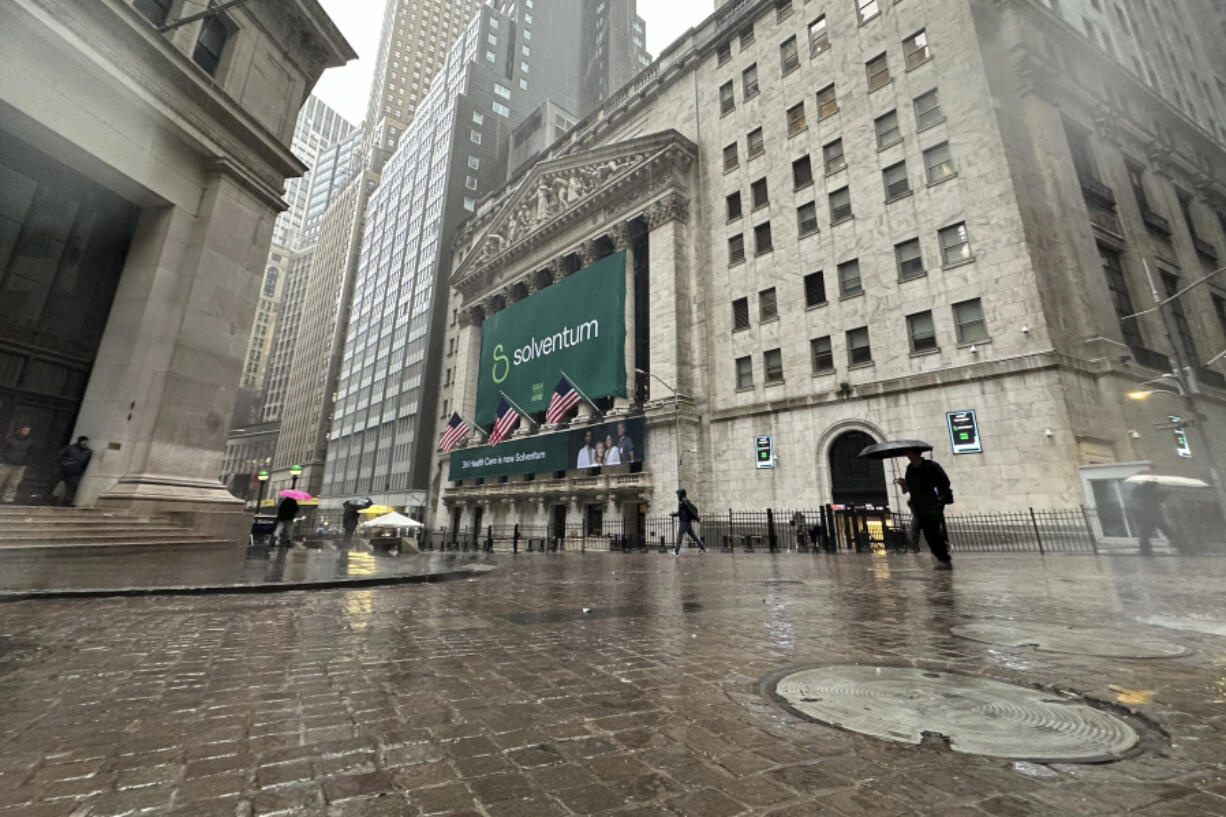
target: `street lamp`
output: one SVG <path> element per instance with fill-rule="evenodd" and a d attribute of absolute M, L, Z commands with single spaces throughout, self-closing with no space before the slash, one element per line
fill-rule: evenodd
<path fill-rule="evenodd" d="M 261 507 L 266 484 L 269 479 L 269 473 L 265 470 L 261 470 L 257 473 L 256 477 L 259 483 L 258 496 L 256 506 L 256 512 L 258 513 Z"/>
<path fill-rule="evenodd" d="M 681 488 L 682 448 L 679 401 L 680 395 L 677 389 L 654 373 L 636 367 L 635 372 L 653 378 L 670 391 L 674 399 L 674 419 L 675 441 L 677 452 L 676 476 L 678 488 Z"/>
<path fill-rule="evenodd" d="M 292 465 L 289 470 L 291 475 L 291 490 L 296 488 L 296 485 L 302 473 L 303 468 L 299 465 Z"/>

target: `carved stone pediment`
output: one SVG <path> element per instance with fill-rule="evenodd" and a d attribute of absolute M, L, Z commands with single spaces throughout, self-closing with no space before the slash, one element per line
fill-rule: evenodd
<path fill-rule="evenodd" d="M 597 212 L 640 199 L 647 202 L 664 190 L 688 192 L 688 176 L 697 154 L 697 147 L 682 135 L 672 130 L 540 162 L 461 228 L 453 244 L 455 264 L 450 284 L 467 296 L 479 291 L 493 280 L 495 272 L 571 226 Z"/>

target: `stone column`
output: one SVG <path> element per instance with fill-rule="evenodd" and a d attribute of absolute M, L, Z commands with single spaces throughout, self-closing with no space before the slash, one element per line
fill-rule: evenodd
<path fill-rule="evenodd" d="M 634 399 L 634 385 L 636 381 L 635 364 L 635 284 L 634 269 L 635 261 L 629 224 L 622 222 L 613 226 L 608 235 L 616 251 L 626 251 L 625 292 L 625 307 L 624 311 L 625 331 L 624 353 L 627 379 L 627 397 L 614 397 L 613 406 L 609 416 L 620 416 L 628 414 Z"/>
<path fill-rule="evenodd" d="M 142 212 L 77 421 L 76 434 L 91 436 L 96 455 L 78 496 L 78 504 L 130 508 L 138 512 L 170 512 L 198 531 L 243 541 L 247 522 L 241 501 L 233 498 L 218 481 L 232 412 L 274 217 L 271 205 L 259 200 L 228 175 L 217 173 L 210 178 L 195 214 L 180 207 L 149 208 Z"/>
<path fill-rule="evenodd" d="M 686 392 L 689 379 L 683 363 L 687 357 L 682 340 L 688 321 L 687 307 L 688 291 L 688 201 L 674 194 L 651 205 L 645 213 L 648 227 L 650 310 L 650 371 L 679 391 Z M 652 377 L 649 381 L 649 400 L 671 399 L 672 393 Z"/>

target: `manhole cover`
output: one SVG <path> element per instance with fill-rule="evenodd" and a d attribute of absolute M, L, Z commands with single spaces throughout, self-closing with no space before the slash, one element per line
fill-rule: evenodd
<path fill-rule="evenodd" d="M 1226 621 L 1216 621 L 1208 619 L 1159 615 L 1154 615 L 1139 620 L 1143 623 L 1171 629 L 1189 631 L 1218 636 L 1226 636 Z"/>
<path fill-rule="evenodd" d="M 1140 634 L 1105 629 L 1068 627 L 1067 626 L 1003 622 L 983 622 L 957 626 L 952 629 L 954 635 L 971 640 L 1013 647 L 1032 646 L 1042 651 L 1115 658 L 1168 658 L 1188 655 L 1191 650 L 1172 642 Z"/>
<path fill-rule="evenodd" d="M 861 666 L 838 666 L 807 670 L 788 675 L 777 683 L 776 691 L 790 709 L 805 717 L 858 733 L 896 742 L 920 744 L 926 736 L 943 736 L 952 750 L 962 753 L 1036 762 L 1099 762 L 1118 758 L 1140 744 L 1140 735 L 1125 721 L 1087 705 L 1037 690 L 974 677 L 905 668 Z"/>

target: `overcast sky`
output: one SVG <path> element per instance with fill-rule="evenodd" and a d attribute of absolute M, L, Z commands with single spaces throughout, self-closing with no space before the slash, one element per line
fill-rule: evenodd
<path fill-rule="evenodd" d="M 359 59 L 342 68 L 327 71 L 315 89 L 317 95 L 356 125 L 364 117 L 377 50 L 384 0 L 321 0 L 322 4 L 359 55 Z M 646 20 L 648 48 L 654 57 L 676 38 L 710 14 L 713 9 L 713 0 L 638 0 L 638 13 Z"/>

